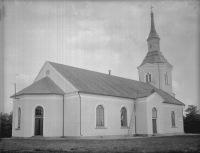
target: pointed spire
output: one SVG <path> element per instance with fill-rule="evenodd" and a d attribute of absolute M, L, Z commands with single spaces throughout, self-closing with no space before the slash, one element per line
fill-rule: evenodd
<path fill-rule="evenodd" d="M 151 6 L 150 10 L 151 8 L 151 30 L 149 36 L 147 40 L 151 38 L 155 38 L 155 37 L 159 38 L 159 37 L 156 31 L 154 21 L 154 17 L 152 9 L 154 7 Z"/>

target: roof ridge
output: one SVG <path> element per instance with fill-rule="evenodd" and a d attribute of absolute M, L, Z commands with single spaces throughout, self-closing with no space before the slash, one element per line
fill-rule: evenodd
<path fill-rule="evenodd" d="M 115 97 L 134 98 L 139 90 L 140 94 L 140 97 L 148 97 L 151 93 L 152 89 L 156 90 L 157 88 L 152 85 L 148 83 L 134 80 L 117 76 L 115 76 L 107 74 L 79 68 L 74 67 L 52 62 L 47 62 L 67 80 L 79 91 L 96 94 L 105 95 L 111 95 Z M 65 92 L 52 80 L 50 76 L 45 76 L 27 88 L 31 90 L 23 90 L 17 93 L 18 95 L 29 94 L 58 94 L 63 95 Z M 161 90 L 157 90 L 157 91 L 164 99 L 170 103 L 175 104 L 184 105 L 175 99 L 170 97 L 170 96 Z M 41 83 L 39 82 L 42 81 Z"/>
<path fill-rule="evenodd" d="M 131 79 L 129 78 L 120 77 L 120 76 L 111 75 L 104 73 L 95 71 L 82 68 L 80 68 L 72 66 L 62 64 L 53 62 L 47 61 L 48 62 L 51 64 L 51 63 L 55 64 L 69 67 L 73 68 L 87 71 L 95 73 L 97 73 L 112 77 L 115 77 L 123 79 L 131 80 L 132 81 L 139 82 L 141 81 Z M 141 82 L 144 83 L 146 82 Z"/>

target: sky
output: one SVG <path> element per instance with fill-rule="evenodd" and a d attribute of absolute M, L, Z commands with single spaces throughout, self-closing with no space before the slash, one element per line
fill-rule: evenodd
<path fill-rule="evenodd" d="M 135 80 L 139 80 L 137 67 L 141 64 L 147 53 L 147 40 L 150 30 L 150 7 L 153 6 L 155 27 L 158 34 L 161 39 L 160 44 L 161 52 L 173 67 L 172 74 L 173 91 L 176 95 L 176 98 L 186 105 L 194 105 L 199 106 L 199 39 L 200 33 L 199 28 L 200 2 L 197 0 L 173 1 L 168 0 L 158 1 L 99 1 L 95 0 L 91 1 L 48 1 L 40 0 L 36 1 L 28 0 L 4 0 L 5 13 L 3 21 L 4 29 L 4 98 L 2 106 L 4 112 L 8 112 L 12 111 L 13 102 L 10 96 L 14 94 L 14 83 L 18 84 L 16 90 L 19 91 L 33 83 L 35 78 L 46 61 L 50 61 L 76 67 L 104 73 L 108 73 L 109 69 L 113 75 Z"/>

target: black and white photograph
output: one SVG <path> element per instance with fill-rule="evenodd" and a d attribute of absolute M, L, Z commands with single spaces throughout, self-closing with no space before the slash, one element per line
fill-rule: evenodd
<path fill-rule="evenodd" d="M 191 152 L 200 152 L 200 84 L 199 80 L 200 74 L 200 43 L 200 0 L 185 0 L 181 1 L 175 0 L 146 0 L 142 1 L 136 0 L 50 0 L 0 0 L 0 152 L 29 152 L 33 153 L 40 152 L 141 152 L 149 153 L 154 152 L 168 153 Z"/>

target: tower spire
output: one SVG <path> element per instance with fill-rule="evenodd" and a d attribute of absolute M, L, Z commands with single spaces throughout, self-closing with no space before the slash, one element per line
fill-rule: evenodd
<path fill-rule="evenodd" d="M 151 28 L 149 36 L 147 40 L 151 38 L 155 38 L 155 37 L 159 38 L 159 37 L 156 31 L 154 21 L 154 15 L 152 9 L 153 9 L 152 4 L 150 8 L 151 10 Z"/>
<path fill-rule="evenodd" d="M 153 6 L 151 4 L 150 10 L 151 8 L 151 14 L 152 12 Z"/>

